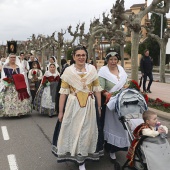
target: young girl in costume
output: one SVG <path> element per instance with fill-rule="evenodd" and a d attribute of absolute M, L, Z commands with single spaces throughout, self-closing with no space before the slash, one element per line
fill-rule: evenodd
<path fill-rule="evenodd" d="M 55 108 L 56 100 L 56 92 L 58 84 L 59 78 L 60 80 L 59 73 L 56 68 L 56 65 L 54 64 L 50 64 L 49 66 L 49 70 L 45 72 L 44 76 L 43 77 L 42 82 L 38 91 L 35 98 L 34 102 L 35 110 L 36 110 L 41 114 L 47 114 L 51 117 L 56 114 L 56 106 Z"/>
<path fill-rule="evenodd" d="M 42 77 L 42 72 L 39 68 L 38 70 L 38 66 L 37 62 L 33 62 L 32 65 L 32 69 L 29 71 L 28 76 L 30 88 L 32 99 L 32 103 L 33 103 L 35 96 L 40 84 Z"/>

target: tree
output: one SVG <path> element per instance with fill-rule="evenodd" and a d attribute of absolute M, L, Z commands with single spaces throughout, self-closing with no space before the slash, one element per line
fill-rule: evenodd
<path fill-rule="evenodd" d="M 149 40 L 148 44 L 149 42 L 148 46 L 149 44 L 150 55 L 152 56 L 154 64 L 159 66 L 160 64 L 160 47 L 157 41 L 154 39 L 150 37 L 149 36 Z M 160 24 L 161 22 L 161 16 L 158 14 L 152 13 L 150 22 L 153 23 L 154 31 L 152 33 L 159 36 L 160 38 L 161 36 L 160 34 L 161 30 Z M 167 29 L 167 19 L 164 15 L 163 20 L 163 29 L 164 31 L 166 27 Z"/>
<path fill-rule="evenodd" d="M 160 48 L 160 71 L 159 69 L 160 76 L 160 80 L 161 82 L 165 82 L 165 70 L 166 54 L 166 47 L 168 42 L 168 38 L 170 38 L 170 30 L 169 28 L 165 30 L 165 29 L 167 26 L 167 21 L 165 17 L 164 18 L 163 28 L 162 31 L 163 29 L 162 35 L 163 35 L 161 38 L 160 33 L 161 35 L 159 27 L 157 25 L 159 24 L 160 27 L 160 24 L 158 23 L 157 22 L 158 18 L 157 17 L 159 16 L 155 16 L 155 13 L 153 16 L 152 14 L 152 19 L 149 26 L 147 27 L 146 27 L 148 34 L 149 37 L 157 42 Z M 163 18 L 163 14 L 156 14 L 157 15 L 162 15 Z M 161 7 L 160 5 L 159 8 Z"/>
<path fill-rule="evenodd" d="M 126 44 L 125 48 L 124 49 L 124 50 L 127 54 L 131 56 L 131 42 L 129 40 Z"/>
<path fill-rule="evenodd" d="M 141 8 L 140 12 L 136 14 L 135 13 L 129 14 L 131 15 L 126 14 L 126 12 L 124 6 L 124 0 L 117 0 L 112 10 L 112 17 L 116 18 L 118 20 L 122 20 L 126 21 L 127 28 L 128 27 L 131 31 L 131 39 L 132 43 L 131 54 L 132 65 L 131 66 L 131 78 L 137 81 L 138 81 L 138 58 L 137 60 L 139 46 L 140 36 L 141 26 L 141 22 L 144 16 L 148 14 L 150 12 L 163 13 L 167 13 L 169 12 L 170 2 L 169 0 L 153 0 L 151 4 L 147 7 L 148 6 L 143 6 L 145 7 Z M 164 2 L 164 4 L 161 8 L 157 8 L 157 5 L 162 2 Z"/>
<path fill-rule="evenodd" d="M 67 60 L 72 60 L 72 51 L 73 51 L 70 47 L 67 52 Z"/>

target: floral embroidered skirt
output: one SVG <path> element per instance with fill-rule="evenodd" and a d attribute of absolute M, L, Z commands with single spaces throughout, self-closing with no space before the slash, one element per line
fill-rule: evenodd
<path fill-rule="evenodd" d="M 55 102 L 52 102 L 52 98 L 50 94 L 50 86 L 45 87 L 44 89 L 43 85 L 37 93 L 34 100 L 34 104 L 35 110 L 39 112 L 41 114 L 48 114 L 50 116 L 56 115 Z"/>
<path fill-rule="evenodd" d="M 4 91 L 0 93 L 0 117 L 8 117 L 17 116 L 26 115 L 32 112 L 31 105 L 31 101 L 29 97 L 29 99 L 25 99 L 21 101 L 18 97 L 18 92 L 16 90 L 14 85 L 12 85 L 8 87 Z"/>

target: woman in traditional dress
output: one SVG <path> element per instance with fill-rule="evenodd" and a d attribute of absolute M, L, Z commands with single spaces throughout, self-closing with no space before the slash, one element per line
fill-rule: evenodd
<path fill-rule="evenodd" d="M 32 98 L 32 105 L 37 91 L 40 85 L 42 77 L 42 72 L 39 68 L 38 70 L 38 66 L 37 62 L 33 62 L 32 65 L 32 69 L 29 71 L 28 76 L 30 87 L 31 94 Z"/>
<path fill-rule="evenodd" d="M 60 72 L 59 68 L 59 64 L 58 66 L 57 61 L 55 57 L 53 56 L 49 58 L 49 63 L 47 65 L 46 69 L 48 72 L 50 64 L 55 64 L 58 72 Z"/>
<path fill-rule="evenodd" d="M 103 146 L 99 142 L 101 138 L 100 130 L 98 124 L 98 119 L 101 112 L 101 88 L 99 84 L 97 72 L 94 66 L 86 63 L 87 57 L 87 51 L 85 47 L 81 46 L 77 46 L 73 52 L 73 58 L 75 63 L 65 69 L 65 70 L 61 77 L 62 81 L 60 92 L 59 108 L 58 123 L 57 123 L 53 138 L 53 144 L 52 151 L 57 157 L 58 162 L 69 161 L 73 161 L 79 164 L 79 170 L 85 170 L 85 160 L 99 160 L 99 158 L 103 153 Z M 58 130 L 61 125 L 60 131 Z M 65 100 L 67 96 L 67 101 Z"/>
<path fill-rule="evenodd" d="M 56 106 L 56 97 L 57 99 L 56 92 L 57 88 L 60 77 L 55 64 L 50 64 L 48 72 L 47 70 L 44 75 L 39 89 L 36 95 L 34 100 L 34 104 L 35 110 L 36 110 L 41 114 L 48 114 L 50 118 L 51 117 L 54 115 L 56 115 L 56 109 L 55 104 Z"/>
<path fill-rule="evenodd" d="M 110 154 L 111 162 L 115 163 L 115 166 L 119 166 L 116 160 L 116 155 L 114 154 L 118 151 L 125 151 L 127 150 L 129 145 L 130 145 L 127 132 L 126 132 L 121 123 L 117 115 L 114 110 L 115 107 L 116 95 L 119 91 L 125 84 L 127 81 L 127 75 L 123 68 L 119 65 L 118 64 L 119 59 L 120 61 L 120 56 L 115 52 L 111 52 L 106 55 L 106 61 L 107 65 L 101 67 L 98 73 L 101 87 L 105 90 L 102 91 L 102 96 L 105 97 L 105 105 L 102 106 L 102 118 L 104 122 L 104 138 L 107 143 L 106 142 L 106 147 L 110 152 Z M 118 169 L 120 168 L 116 168 L 114 169 Z"/>
<path fill-rule="evenodd" d="M 1 86 L 3 86 L 3 88 L 1 88 L 0 97 L 0 103 L 1 107 L 0 108 L 0 114 L 1 118 L 2 116 L 6 117 L 17 116 L 25 115 L 31 113 L 31 104 L 30 97 L 27 91 L 27 84 L 26 86 L 24 75 L 22 74 L 22 70 L 20 67 L 18 57 L 16 60 L 16 55 L 14 54 L 10 54 L 5 63 L 2 69 L 2 75 L 1 82 Z"/>

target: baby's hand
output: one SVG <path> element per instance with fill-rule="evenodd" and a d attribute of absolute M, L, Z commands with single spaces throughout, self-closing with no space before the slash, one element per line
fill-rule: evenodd
<path fill-rule="evenodd" d="M 165 129 L 163 127 L 159 127 L 158 130 L 159 134 L 164 133 L 166 133 Z"/>

